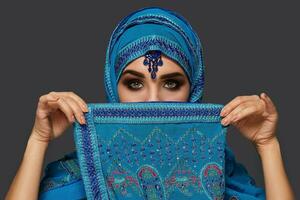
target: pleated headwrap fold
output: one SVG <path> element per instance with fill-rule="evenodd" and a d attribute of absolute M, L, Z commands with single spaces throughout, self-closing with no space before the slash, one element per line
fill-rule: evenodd
<path fill-rule="evenodd" d="M 166 56 L 177 62 L 184 70 L 190 82 L 190 92 L 188 102 L 201 102 L 202 98 L 204 81 L 204 68 L 201 43 L 198 36 L 186 19 L 173 11 L 158 7 L 146 7 L 138 10 L 130 14 L 121 20 L 111 35 L 106 53 L 105 67 L 104 72 L 104 81 L 106 96 L 106 100 L 109 102 L 119 102 L 119 98 L 117 89 L 117 85 L 123 70 L 133 60 L 144 55 L 150 50 L 159 50 Z"/>

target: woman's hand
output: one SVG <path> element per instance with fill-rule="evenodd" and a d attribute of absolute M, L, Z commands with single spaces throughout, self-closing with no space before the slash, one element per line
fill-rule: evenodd
<path fill-rule="evenodd" d="M 80 117 L 83 116 L 83 112 L 87 112 L 87 106 L 81 98 L 72 92 L 51 92 L 40 97 L 37 108 L 34 125 L 29 139 L 27 143 L 26 149 L 20 166 L 6 195 L 6 199 L 38 199 L 40 180 L 45 153 L 50 140 L 59 137 L 69 125 L 75 121 L 75 117 L 80 123 L 84 123 L 84 117 L 82 122 Z"/>
<path fill-rule="evenodd" d="M 40 141 L 48 143 L 51 140 L 60 136 L 67 128 L 71 123 L 75 122 L 75 117 L 81 124 L 85 123 L 83 112 L 88 112 L 88 108 L 86 104 L 79 96 L 72 92 L 51 92 L 47 94 L 40 97 L 37 108 L 36 113 L 35 121 L 32 132 L 31 137 Z"/>
<path fill-rule="evenodd" d="M 264 93 L 260 93 L 260 98 L 258 95 L 246 96 L 239 96 L 235 98 L 226 105 L 224 107 L 221 112 L 221 116 L 224 117 L 221 121 L 223 125 L 233 124 L 244 136 L 255 144 L 258 148 L 270 143 L 276 139 L 275 133 L 277 125 L 278 119 L 278 114 L 275 106 L 271 99 Z"/>

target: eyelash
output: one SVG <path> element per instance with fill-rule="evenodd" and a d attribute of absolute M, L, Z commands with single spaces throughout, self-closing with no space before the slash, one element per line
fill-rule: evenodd
<path fill-rule="evenodd" d="M 132 87 L 131 84 L 133 83 L 137 83 L 137 82 L 141 84 L 142 84 L 140 80 L 136 79 L 128 79 L 130 80 L 125 80 L 124 83 L 127 87 L 128 89 L 133 90 L 138 90 L 142 87 L 136 88 Z M 174 83 L 176 84 L 174 87 L 166 88 L 173 91 L 177 90 L 181 87 L 182 83 L 180 81 L 172 79 L 168 79 L 170 80 L 166 80 L 165 83 Z"/>

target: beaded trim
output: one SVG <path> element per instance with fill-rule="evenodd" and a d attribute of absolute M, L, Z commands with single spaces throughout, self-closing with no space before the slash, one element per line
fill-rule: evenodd
<path fill-rule="evenodd" d="M 97 153 L 93 153 L 99 151 L 97 141 L 96 135 L 96 131 L 94 126 L 92 126 L 93 122 L 92 116 L 88 113 L 85 113 L 86 124 L 82 125 L 81 126 L 78 122 L 72 123 L 75 131 L 74 133 L 82 133 L 80 134 L 74 134 L 75 141 L 77 141 L 76 146 L 82 177 L 86 193 L 87 199 L 109 200 L 104 179 L 104 177 L 100 174 L 96 172 L 102 171 L 102 167 L 100 157 Z"/>
<path fill-rule="evenodd" d="M 89 104 L 93 112 L 93 118 L 95 123 L 105 122 L 108 123 L 163 123 L 170 122 L 174 123 L 195 122 L 220 122 L 221 118 L 220 113 L 223 105 L 219 104 L 203 104 L 197 103 L 175 102 L 130 102 L 126 103 L 105 103 Z"/>

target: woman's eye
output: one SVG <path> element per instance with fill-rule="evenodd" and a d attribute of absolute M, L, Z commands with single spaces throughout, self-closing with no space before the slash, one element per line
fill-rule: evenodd
<path fill-rule="evenodd" d="M 132 81 L 128 81 L 128 84 L 127 85 L 129 89 L 138 89 L 142 87 L 143 86 L 142 83 L 138 82 L 140 81 L 134 80 Z"/>
<path fill-rule="evenodd" d="M 169 89 L 176 89 L 180 86 L 179 85 L 178 81 L 172 80 L 170 81 L 166 81 L 165 87 Z"/>

